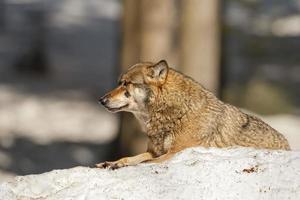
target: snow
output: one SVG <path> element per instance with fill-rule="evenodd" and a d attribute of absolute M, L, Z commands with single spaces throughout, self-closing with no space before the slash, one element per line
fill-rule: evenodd
<path fill-rule="evenodd" d="M 211 148 L 209 149 L 199 148 L 191 148 L 179 153 L 172 159 L 166 162 L 159 164 L 141 164 L 137 166 L 127 167 L 116 170 L 101 169 L 82 167 L 60 170 L 55 170 L 44 174 L 23 176 L 16 177 L 13 181 L 4 183 L 0 187 L 0 199 L 12 200 L 17 199 L 45 199 L 49 200 L 72 199 L 77 200 L 86 199 L 90 200 L 97 199 L 188 199 L 270 199 L 274 200 L 279 199 L 300 199 L 300 151 L 283 151 L 257 150 L 250 148 L 243 148 L 221 149 Z"/>
<path fill-rule="evenodd" d="M 58 96 L 48 97 L 42 97 L 38 95 L 31 95 L 17 91 L 10 87 L 0 86 L 0 141 L 2 145 L 6 142 L 11 144 L 10 139 L 21 137 L 28 138 L 39 144 L 47 144 L 56 141 L 88 142 L 91 143 L 106 143 L 111 141 L 116 137 L 118 130 L 118 116 L 106 111 L 94 99 L 94 102 L 90 102 L 84 99 L 80 99 L 81 94 L 76 94 L 77 96 L 73 98 L 71 96 L 65 97 Z M 5 145 L 9 146 L 10 144 Z"/>

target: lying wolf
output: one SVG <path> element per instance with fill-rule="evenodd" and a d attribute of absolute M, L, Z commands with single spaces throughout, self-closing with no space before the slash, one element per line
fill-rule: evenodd
<path fill-rule="evenodd" d="M 171 157 L 177 152 L 189 147 L 197 146 L 210 147 L 221 147 L 240 146 L 260 148 L 289 150 L 290 148 L 288 143 L 284 136 L 258 118 L 244 113 L 234 106 L 224 103 L 216 98 L 213 94 L 191 78 L 184 75 L 168 67 L 167 62 L 163 60 L 155 64 L 153 63 L 140 63 L 133 66 L 124 74 L 121 76 L 118 87 L 101 98 L 100 102 L 111 112 L 125 111 L 133 113 L 140 123 L 146 132 L 149 139 L 147 152 L 136 156 L 123 158 L 113 162 L 106 162 L 95 165 L 100 168 L 109 168 L 114 169 L 126 166 L 133 165 L 143 162 L 161 162 Z"/>

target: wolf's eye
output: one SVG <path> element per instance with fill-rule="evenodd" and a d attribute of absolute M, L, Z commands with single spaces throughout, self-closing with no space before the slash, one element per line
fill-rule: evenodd
<path fill-rule="evenodd" d="M 124 95 L 128 98 L 131 96 L 129 92 L 127 91 L 125 91 Z"/>

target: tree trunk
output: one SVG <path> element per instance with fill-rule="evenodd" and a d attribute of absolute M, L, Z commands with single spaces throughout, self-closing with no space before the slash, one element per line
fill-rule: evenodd
<path fill-rule="evenodd" d="M 134 64 L 139 60 L 140 56 L 140 7 L 141 1 L 133 0 L 124 0 L 123 6 L 122 27 L 122 40 L 121 59 L 122 71 L 126 70 L 128 67 Z"/>
<path fill-rule="evenodd" d="M 0 32 L 4 30 L 5 22 L 5 0 L 0 0 Z"/>
<path fill-rule="evenodd" d="M 191 76 L 210 90 L 216 94 L 217 94 L 219 85 L 219 74 L 220 50 L 219 43 L 220 45 L 219 26 L 219 0 L 184 0 L 182 3 L 181 36 L 180 44 L 181 50 L 181 64 L 182 68 L 181 71 Z"/>
<path fill-rule="evenodd" d="M 174 12 L 175 8 L 173 0 L 142 0 L 141 3 L 141 46 L 141 50 L 140 61 L 148 61 L 157 62 L 162 59 L 166 59 L 173 64 L 172 51 L 172 46 L 174 30 Z"/>

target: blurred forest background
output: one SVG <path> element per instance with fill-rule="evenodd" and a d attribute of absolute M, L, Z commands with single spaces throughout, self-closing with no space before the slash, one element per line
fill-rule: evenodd
<path fill-rule="evenodd" d="M 131 65 L 141 61 L 157 61 L 165 58 L 171 66 L 191 76 L 211 90 L 223 100 L 258 115 L 286 136 L 295 150 L 300 148 L 300 0 L 200 0 L 36 0 L 0 0 L 0 182 L 7 180 L 16 175 L 40 173 L 54 169 L 67 168 L 79 165 L 91 166 L 101 161 L 114 159 L 118 156 L 140 152 L 146 150 L 145 137 L 130 114 L 110 114 L 97 103 L 98 98 L 116 85 L 119 74 Z"/>

